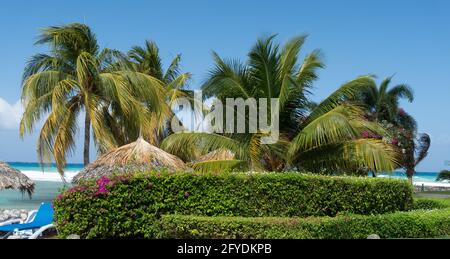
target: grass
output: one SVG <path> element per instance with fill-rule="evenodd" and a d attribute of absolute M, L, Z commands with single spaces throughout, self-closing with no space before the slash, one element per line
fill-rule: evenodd
<path fill-rule="evenodd" d="M 437 194 L 450 195 L 450 191 L 422 191 L 424 192 L 420 191 L 422 192 L 417 192 L 417 194 Z"/>
<path fill-rule="evenodd" d="M 418 192 L 414 194 L 414 197 L 417 198 L 424 198 L 437 199 L 446 200 L 450 200 L 450 191 L 426 191 L 422 192 Z"/>

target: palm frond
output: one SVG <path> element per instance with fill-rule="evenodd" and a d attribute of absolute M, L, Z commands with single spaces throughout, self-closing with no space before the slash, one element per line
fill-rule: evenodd
<path fill-rule="evenodd" d="M 310 120 L 314 120 L 314 119 L 331 110 L 337 106 L 346 102 L 350 100 L 354 100 L 360 93 L 367 90 L 371 88 L 375 85 L 375 81 L 373 80 L 372 76 L 361 76 L 344 84 L 324 100 L 318 104 L 316 108 L 312 112 L 310 115 Z"/>
<path fill-rule="evenodd" d="M 322 55 L 320 51 L 321 50 L 314 50 L 313 52 L 306 56 L 303 63 L 300 68 L 297 75 L 297 82 L 304 87 L 310 87 L 314 81 L 318 78 L 317 70 L 325 68 L 325 65 L 322 59 Z"/>
<path fill-rule="evenodd" d="M 388 91 L 388 95 L 393 96 L 395 96 L 396 99 L 406 99 L 410 102 L 413 102 L 414 98 L 414 93 L 412 89 L 408 85 L 404 84 L 400 84 L 395 86 Z"/>
<path fill-rule="evenodd" d="M 425 133 L 422 133 L 419 138 L 418 140 L 418 144 L 416 148 L 417 155 L 414 164 L 416 165 L 420 163 L 426 156 L 427 158 L 429 148 L 430 148 L 431 143 L 431 139 L 429 135 Z"/>
<path fill-rule="evenodd" d="M 95 55 L 98 52 L 99 48 L 96 37 L 89 27 L 83 24 L 75 23 L 62 26 L 55 26 L 49 27 L 42 29 L 37 41 L 36 42 L 37 45 L 44 44 L 48 44 L 53 47 L 53 51 L 61 53 L 68 57 L 72 58 L 74 60 L 81 52 L 85 51 Z"/>
<path fill-rule="evenodd" d="M 255 45 L 251 50 L 249 54 L 249 65 L 251 68 L 252 72 L 258 80 L 257 79 L 255 88 L 262 92 L 260 95 L 270 100 L 272 98 L 277 98 L 279 95 L 280 87 L 278 83 L 279 73 L 278 69 L 280 60 L 279 55 L 279 45 L 273 43 L 274 35 L 267 38 L 258 39 Z"/>
<path fill-rule="evenodd" d="M 357 120 L 361 115 L 361 111 L 354 106 L 344 105 L 339 105 L 331 110 L 312 121 L 304 127 L 298 135 L 293 140 L 289 152 L 289 157 L 293 158 L 296 153 L 305 151 L 316 148 L 321 146 L 333 144 L 342 142 L 344 140 L 348 140 L 354 138 L 359 137 L 359 132 L 350 121 Z"/>
<path fill-rule="evenodd" d="M 228 98 L 239 98 L 237 97 L 249 98 L 252 94 L 249 85 L 249 79 L 248 70 L 245 65 L 244 65 L 237 60 L 227 61 L 219 57 L 217 53 L 213 52 L 213 56 L 215 63 L 215 68 L 210 72 L 209 79 L 203 84 L 202 88 L 204 95 L 208 98 L 214 96 L 222 101 Z"/>
<path fill-rule="evenodd" d="M 186 161 L 190 161 L 195 159 L 195 154 L 204 154 L 214 150 L 224 148 L 232 151 L 236 155 L 237 159 L 241 159 L 245 160 L 248 156 L 243 146 L 237 141 L 231 138 L 222 135 L 205 133 L 176 133 L 167 137 L 163 142 L 161 146 L 164 150 L 177 156 Z"/>
<path fill-rule="evenodd" d="M 337 173 L 341 172 L 348 173 L 352 173 L 361 168 L 365 168 L 370 171 L 379 172 L 393 171 L 398 165 L 397 155 L 392 146 L 385 143 L 380 140 L 370 139 L 357 139 L 336 144 L 323 146 L 301 153 L 296 162 L 299 166 L 305 170 L 316 172 L 325 169 L 331 173 Z"/>
<path fill-rule="evenodd" d="M 79 108 L 77 104 L 73 104 L 72 106 L 67 109 L 60 122 L 58 126 L 58 130 L 56 132 L 54 141 L 53 146 L 53 157 L 55 160 L 57 166 L 58 172 L 62 175 L 64 174 L 64 170 L 66 166 L 66 157 L 72 155 L 75 150 L 75 138 L 78 130 L 77 119 Z"/>
<path fill-rule="evenodd" d="M 133 63 L 135 63 L 136 71 L 156 78 L 159 80 L 164 81 L 164 74 L 162 68 L 162 64 L 161 59 L 159 55 L 159 49 L 156 44 L 156 43 L 152 41 L 146 40 L 145 43 L 145 47 L 135 46 L 129 51 L 128 55 Z"/>
<path fill-rule="evenodd" d="M 28 61 L 24 70 L 22 80 L 22 84 L 28 78 L 33 75 L 37 74 L 41 72 L 52 70 L 52 71 L 67 72 L 70 68 L 66 67 L 69 66 L 64 61 L 57 57 L 52 56 L 47 54 L 38 54 L 31 57 Z"/>
<path fill-rule="evenodd" d="M 296 68 L 299 52 L 307 37 L 305 34 L 301 36 L 295 37 L 288 41 L 283 48 L 281 52 L 279 64 L 279 79 L 282 80 L 287 76 L 291 76 Z"/>
<path fill-rule="evenodd" d="M 100 151 L 103 152 L 107 151 L 113 148 L 117 147 L 117 143 L 109 130 L 104 127 L 107 122 L 104 116 L 103 110 L 101 106 L 99 106 L 100 98 L 96 95 L 87 91 L 83 92 L 84 98 L 84 103 L 86 112 L 91 122 L 94 135 L 94 141 Z"/>
<path fill-rule="evenodd" d="M 392 171 L 399 166 L 398 155 L 392 145 L 387 144 L 380 140 L 368 139 L 359 139 L 355 140 L 349 141 L 344 144 L 344 157 L 347 157 L 351 160 L 356 161 L 359 168 L 364 167 L 368 168 L 375 172 L 388 172 Z"/>
<path fill-rule="evenodd" d="M 238 170 L 245 170 L 246 166 L 246 162 L 241 160 L 215 160 L 213 161 L 208 161 L 198 162 L 191 165 L 191 166 L 195 171 L 200 172 L 224 172 Z"/>
<path fill-rule="evenodd" d="M 168 91 L 169 101 L 169 106 L 171 107 L 174 102 L 177 98 L 183 97 L 188 98 L 190 97 L 183 89 L 186 84 L 191 77 L 191 73 L 184 73 L 175 78 L 166 86 L 166 90 Z"/>
<path fill-rule="evenodd" d="M 181 56 L 179 53 L 172 61 L 165 73 L 163 79 L 164 82 L 171 82 L 175 80 L 180 74 L 180 66 Z"/>
<path fill-rule="evenodd" d="M 87 91 L 93 91 L 94 80 L 97 78 L 100 73 L 98 69 L 98 64 L 96 58 L 89 53 L 87 52 L 83 52 L 78 56 L 77 60 L 76 67 L 77 78 L 80 85 L 82 87 Z"/>
<path fill-rule="evenodd" d="M 63 79 L 69 78 L 71 77 L 67 75 L 58 71 L 51 70 L 45 71 L 32 75 L 25 79 L 22 88 L 22 95 L 21 97 L 22 101 L 26 102 L 31 99 L 38 98 L 51 92 L 56 85 Z"/>

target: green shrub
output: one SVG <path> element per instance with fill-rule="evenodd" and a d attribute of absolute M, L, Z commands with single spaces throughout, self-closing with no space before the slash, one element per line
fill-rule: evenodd
<path fill-rule="evenodd" d="M 263 173 L 255 174 L 239 173 L 233 174 L 150 173 L 134 176 L 117 176 L 110 179 L 104 178 L 75 187 L 63 193 L 54 203 L 56 220 L 59 232 L 63 236 L 75 233 L 88 238 L 105 237 L 154 237 L 158 232 L 154 224 L 163 214 L 175 214 L 205 216 L 277 217 L 334 216 L 339 213 L 370 214 L 378 214 L 397 211 L 409 210 L 412 206 L 412 190 L 407 181 L 384 179 L 319 176 L 294 173 Z"/>
<path fill-rule="evenodd" d="M 446 208 L 450 207 L 450 199 L 448 200 L 429 198 L 418 198 L 414 200 L 414 204 L 413 205 L 412 210 L 429 210 Z"/>
<path fill-rule="evenodd" d="M 372 234 L 377 234 L 382 238 L 426 238 L 450 235 L 450 209 L 443 210 L 400 212 L 389 214 L 363 216 L 365 215 L 350 215 L 331 217 L 283 218 L 269 218 L 265 217 L 257 218 L 229 217 L 207 217 L 172 215 L 164 215 L 159 223 L 159 229 L 158 238 L 165 238 L 189 239 L 204 238 L 221 239 L 236 238 L 245 239 L 249 238 L 256 239 L 363 239 Z"/>

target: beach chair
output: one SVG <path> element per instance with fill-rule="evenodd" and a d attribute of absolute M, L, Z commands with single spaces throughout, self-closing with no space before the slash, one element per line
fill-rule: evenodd
<path fill-rule="evenodd" d="M 39 210 L 30 212 L 27 219 L 22 223 L 17 223 L 17 220 L 12 220 L 2 224 L 4 226 L 0 226 L 0 233 L 7 233 L 0 238 L 6 238 L 12 235 L 19 237 L 23 239 L 37 239 L 45 231 L 56 227 L 53 224 L 53 216 L 54 212 L 51 203 L 42 203 Z"/>
<path fill-rule="evenodd" d="M 23 220 L 20 218 L 11 219 L 3 222 L 0 222 L 0 227 L 3 226 L 14 224 L 19 224 L 29 223 L 33 220 L 35 216 L 38 211 L 39 210 L 33 210 L 28 212 L 27 217 L 25 220 Z"/>

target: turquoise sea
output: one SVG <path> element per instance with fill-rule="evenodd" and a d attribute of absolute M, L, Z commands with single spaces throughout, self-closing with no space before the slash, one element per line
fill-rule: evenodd
<path fill-rule="evenodd" d="M 437 172 L 416 172 L 413 178 L 413 181 L 416 182 L 436 182 L 436 179 L 439 173 Z M 387 177 L 403 179 L 407 179 L 407 177 L 405 173 L 403 172 L 398 171 L 398 172 L 387 173 L 383 173 L 378 176 L 384 177 Z"/>
<path fill-rule="evenodd" d="M 23 195 L 18 191 L 12 190 L 0 191 L 0 209 L 10 209 L 14 208 L 27 209 L 36 209 L 42 201 L 52 201 L 65 186 L 61 178 L 57 172 L 55 165 L 49 165 L 43 168 L 37 163 L 32 163 L 10 162 L 9 164 L 13 167 L 21 171 L 29 177 L 36 183 L 35 192 L 31 200 L 27 195 Z M 435 182 L 438 173 L 434 172 L 417 172 L 414 178 L 414 182 Z M 66 182 L 70 182 L 71 178 L 84 167 L 82 164 L 69 164 L 66 169 Z M 388 177 L 406 179 L 406 175 L 402 172 L 395 172 L 388 174 L 381 174 L 380 177 Z"/>
<path fill-rule="evenodd" d="M 64 184 L 60 176 L 57 172 L 55 165 L 48 165 L 43 168 L 37 163 L 9 162 L 12 167 L 18 169 L 32 179 L 36 183 L 35 188 L 35 192 L 30 200 L 27 194 L 22 195 L 20 191 L 12 190 L 6 190 L 0 191 L 0 209 L 35 209 L 39 207 L 40 203 L 45 201 L 48 202 L 53 200 L 62 189 L 68 186 Z M 69 164 L 66 169 L 66 182 L 70 183 L 70 179 L 83 168 L 83 164 Z"/>

